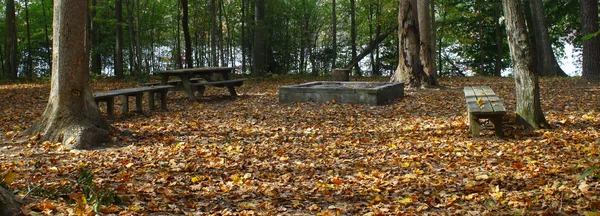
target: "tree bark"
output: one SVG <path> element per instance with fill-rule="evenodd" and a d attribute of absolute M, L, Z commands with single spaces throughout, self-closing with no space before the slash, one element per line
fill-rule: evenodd
<path fill-rule="evenodd" d="M 530 129 L 548 128 L 550 127 L 545 118 L 541 108 L 538 78 L 534 66 L 529 44 L 523 15 L 523 11 L 519 0 L 502 0 L 503 4 L 504 15 L 506 20 L 506 28 L 511 57 L 513 62 L 513 69 L 515 77 L 516 89 L 516 100 L 517 124 L 522 125 Z"/>
<path fill-rule="evenodd" d="M 210 42 L 211 48 L 210 52 L 211 52 L 212 63 L 211 67 L 218 67 L 217 45 L 217 17 L 216 0 L 212 0 L 211 3 L 212 20 L 211 29 L 211 33 Z"/>
<path fill-rule="evenodd" d="M 185 61 L 188 69 L 189 68 L 194 68 L 193 63 L 192 52 L 193 54 L 191 38 L 189 30 L 188 13 L 188 0 L 181 0 L 181 1 L 183 12 L 182 24 L 184 33 L 185 47 Z"/>
<path fill-rule="evenodd" d="M 583 41 L 583 65 L 582 78 L 585 80 L 600 80 L 600 36 L 596 36 Z M 584 36 L 598 32 L 598 0 L 580 0 L 581 7 L 582 25 L 582 31 Z"/>
<path fill-rule="evenodd" d="M 110 125 L 101 114 L 93 99 L 91 87 L 89 83 L 89 58 L 86 41 L 87 0 L 54 0 L 53 49 L 53 56 L 54 62 L 51 80 L 51 89 L 48 103 L 42 116 L 33 126 L 24 132 L 25 135 L 43 134 L 42 141 L 62 142 L 64 146 L 70 149 L 89 149 L 109 140 L 109 133 Z"/>
<path fill-rule="evenodd" d="M 548 31 L 548 27 L 546 23 L 545 15 L 542 0 L 529 0 L 532 19 L 532 24 L 535 41 L 536 53 L 536 57 L 537 71 L 540 76 L 567 76 L 565 72 L 560 68 L 556 59 L 551 45 Z"/>
<path fill-rule="evenodd" d="M 241 5 L 242 3 L 241 10 L 241 48 L 242 62 L 241 70 L 244 75 L 246 72 L 246 47 L 245 49 L 246 42 L 245 27 L 246 21 L 245 16 L 246 18 L 245 11 L 246 3 L 245 5 L 246 0 L 241 0 Z"/>
<path fill-rule="evenodd" d="M 428 75 L 429 79 L 429 84 L 433 86 L 439 86 L 437 79 L 437 73 L 435 61 L 435 51 L 433 50 L 433 46 L 432 33 L 431 28 L 430 7 L 429 0 L 418 0 L 417 6 L 418 14 L 419 29 L 420 43 L 420 59 L 423 66 L 424 72 Z"/>
<path fill-rule="evenodd" d="M 352 54 L 352 59 L 354 59 L 357 57 L 356 38 L 356 10 L 355 1 L 357 0 L 350 0 L 350 8 L 351 28 L 351 39 L 350 43 Z M 355 72 L 357 76 L 360 76 L 360 67 L 355 67 Z"/>
<path fill-rule="evenodd" d="M 97 50 L 99 42 L 98 39 L 98 33 L 97 24 L 95 20 L 96 16 L 96 10 L 97 2 L 96 0 L 92 0 L 92 2 L 90 10 L 90 30 L 89 28 L 90 40 L 91 64 L 90 69 L 92 73 L 97 74 L 101 74 L 102 67 L 101 62 L 101 56 L 98 50 Z"/>
<path fill-rule="evenodd" d="M 265 4 L 264 0 L 255 0 L 255 27 L 253 53 L 253 63 L 254 69 L 253 73 L 257 76 L 261 78 L 266 74 L 266 36 L 265 13 Z"/>
<path fill-rule="evenodd" d="M 138 76 L 142 76 L 143 75 L 142 56 L 143 55 L 142 48 L 141 33 L 142 35 L 141 24 L 141 20 L 140 15 L 142 12 L 140 8 L 140 0 L 136 0 L 135 8 L 136 12 L 136 24 L 135 22 L 136 37 L 135 42 L 136 40 L 136 49 L 137 59 L 136 63 L 137 67 L 136 68 Z"/>
<path fill-rule="evenodd" d="M 350 70 L 354 67 L 367 55 L 373 51 L 375 47 L 376 47 L 384 40 L 390 35 L 394 32 L 395 28 L 382 35 L 379 35 L 376 39 L 371 41 L 365 49 L 355 58 L 351 60 L 349 64 L 344 67 L 344 69 L 349 70 Z"/>
<path fill-rule="evenodd" d="M 399 7 L 398 20 L 399 56 L 399 64 L 394 74 L 391 78 L 391 82 L 404 82 L 408 87 L 415 88 L 419 88 L 426 87 L 429 82 L 428 76 L 424 71 L 420 59 L 420 50 L 419 46 L 420 44 L 419 27 L 417 21 L 418 17 L 417 12 L 417 0 L 401 0 Z"/>
<path fill-rule="evenodd" d="M 41 1 L 42 5 L 42 9 L 44 20 L 44 27 L 46 47 L 48 61 L 50 72 L 52 69 L 52 53 L 50 40 L 50 36 L 48 32 L 48 27 L 47 23 L 46 10 L 45 1 Z"/>
<path fill-rule="evenodd" d="M 1 187 L 0 188 L 0 215 L 5 216 L 12 216 L 21 215 L 21 210 L 20 212 L 21 205 L 21 201 L 14 195 L 7 190 Z"/>
<path fill-rule="evenodd" d="M 4 63 L 4 76 L 14 80 L 17 79 L 18 70 L 17 47 L 18 49 L 17 40 L 17 29 L 15 13 L 15 0 L 6 0 L 6 19 L 5 17 L 6 24 L 6 37 Z"/>
<path fill-rule="evenodd" d="M 332 69 L 335 69 L 336 67 L 337 55 L 337 24 L 336 5 L 336 0 L 332 0 L 332 53 L 333 57 L 332 62 Z"/>
<path fill-rule="evenodd" d="M 502 66 L 502 62 L 504 54 L 504 42 L 503 38 L 504 38 L 502 27 L 500 23 L 501 15 L 501 10 L 503 10 L 498 8 L 499 7 L 494 7 L 495 21 L 496 40 L 497 52 L 496 57 L 496 61 L 494 65 L 494 73 L 493 75 L 497 77 L 501 77 L 501 72 L 503 68 Z M 494 2 L 494 5 L 495 4 L 499 2 L 501 1 L 497 0 L 498 2 Z"/>
<path fill-rule="evenodd" d="M 25 0 L 25 13 L 27 25 L 26 24 L 27 36 L 27 68 L 25 73 L 27 78 L 33 78 L 33 63 L 31 45 L 30 23 L 29 13 L 29 9 L 28 4 L 29 6 L 29 0 Z"/>
<path fill-rule="evenodd" d="M 123 20 L 122 13 L 122 0 L 117 0 L 115 1 L 116 23 L 115 27 L 116 29 L 116 35 L 115 58 L 115 74 L 116 78 L 121 79 L 125 78 L 124 77 L 123 67 L 123 33 L 122 24 Z"/>

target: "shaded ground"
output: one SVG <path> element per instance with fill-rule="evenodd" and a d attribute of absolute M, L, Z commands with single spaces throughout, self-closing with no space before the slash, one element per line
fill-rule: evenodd
<path fill-rule="evenodd" d="M 441 79 L 443 89 L 408 91 L 406 97 L 385 106 L 371 106 L 329 103 L 325 104 L 307 103 L 280 105 L 277 101 L 277 88 L 282 85 L 297 84 L 310 80 L 248 81 L 237 91 L 241 96 L 235 99 L 229 98 L 226 89 L 209 88 L 200 103 L 190 103 L 182 92 L 169 94 L 169 112 L 149 112 L 118 115 L 112 124 L 116 128 L 113 134 L 125 133 L 131 135 L 114 137 L 115 142 L 105 148 L 93 151 L 65 151 L 60 144 L 29 141 L 14 143 L 10 140 L 14 133 L 30 126 L 44 111 L 49 84 L 0 85 L 0 131 L 5 142 L 0 145 L 0 171 L 11 170 L 17 173 L 17 179 L 8 187 L 34 201 L 25 210 L 54 214 L 74 212 L 93 206 L 91 201 L 83 203 L 78 197 L 83 191 L 77 183 L 81 167 L 87 166 L 99 191 L 116 194 L 123 202 L 109 202 L 100 208 L 103 213 L 157 214 L 214 213 L 327 215 L 332 214 L 352 215 L 369 213 L 456 214 L 462 215 L 493 214 L 581 214 L 600 209 L 600 199 L 599 170 L 583 179 L 579 177 L 594 166 L 600 166 L 600 87 L 573 79 L 541 79 L 543 109 L 553 129 L 525 132 L 514 126 L 514 79 L 473 78 Z M 483 129 L 482 138 L 474 141 L 467 130 L 466 109 L 462 87 L 468 85 L 489 85 L 499 95 L 510 114 L 504 118 L 506 140 L 495 139 L 489 122 Z M 95 91 L 121 88 L 133 84 L 94 82 Z"/>

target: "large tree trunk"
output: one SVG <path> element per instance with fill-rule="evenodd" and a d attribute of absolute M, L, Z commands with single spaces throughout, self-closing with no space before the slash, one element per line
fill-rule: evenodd
<path fill-rule="evenodd" d="M 265 4 L 264 0 L 255 0 L 255 27 L 253 53 L 253 64 L 254 68 L 253 72 L 256 76 L 261 77 L 265 76 L 266 70 L 266 36 L 265 13 Z"/>
<path fill-rule="evenodd" d="M 417 0 L 401 0 L 399 7 L 398 21 L 399 29 L 398 27 L 399 49 L 398 53 L 399 57 L 399 64 L 394 74 L 391 78 L 391 82 L 404 82 L 408 87 L 415 88 L 425 87 L 429 82 L 427 74 L 423 71 L 423 67 L 420 60 L 420 51 L 419 47 L 420 41 L 417 10 Z"/>
<path fill-rule="evenodd" d="M 429 0 L 418 0 L 417 6 L 418 14 L 419 29 L 420 43 L 420 59 L 422 63 L 424 72 L 428 75 L 429 79 L 429 84 L 433 86 L 438 86 L 437 78 L 437 73 L 435 61 L 435 52 L 432 45 L 434 40 L 432 38 L 431 24 L 430 11 L 430 7 Z"/>
<path fill-rule="evenodd" d="M 42 141 L 62 142 L 64 146 L 70 149 L 89 149 L 97 146 L 103 142 L 109 141 L 109 133 L 110 125 L 101 114 L 93 99 L 91 87 L 89 83 L 89 58 L 86 41 L 87 0 L 54 0 L 53 39 L 53 56 L 54 62 L 51 80 L 51 89 L 48 103 L 46 109 L 40 119 L 30 128 L 23 133 L 27 135 L 43 134 Z"/>
<path fill-rule="evenodd" d="M 551 46 L 548 30 L 548 27 L 546 23 L 544 10 L 542 0 L 529 0 L 531 12 L 533 32 L 534 33 L 536 52 L 536 57 L 537 71 L 540 76 L 567 76 L 565 72 L 559 66 Z"/>
<path fill-rule="evenodd" d="M 116 35 L 115 58 L 115 76 L 119 79 L 120 79 L 124 78 L 123 65 L 123 35 L 122 24 L 123 20 L 122 13 L 122 0 L 116 0 L 115 4 L 116 16 Z"/>
<path fill-rule="evenodd" d="M 583 41 L 583 65 L 582 78 L 586 80 L 600 80 L 600 36 L 596 36 Z M 587 35 L 595 33 L 598 31 L 598 0 L 580 0 L 581 7 L 582 25 L 582 29 L 583 35 Z"/>
<path fill-rule="evenodd" d="M 6 36 L 4 64 L 4 69 L 5 77 L 12 79 L 16 79 L 18 71 L 17 48 L 17 29 L 15 14 L 15 0 L 6 0 L 6 19 L 5 17 L 6 24 Z"/>
<path fill-rule="evenodd" d="M 516 106 L 517 118 L 517 124 L 533 129 L 546 128 L 550 127 L 545 118 L 541 108 L 538 78 L 534 66 L 524 22 L 523 12 L 519 0 L 502 0 L 503 4 L 504 15 L 506 19 L 506 28 L 511 57 L 513 62 L 513 69 L 515 77 L 516 87 L 516 96 L 517 102 Z"/>
<path fill-rule="evenodd" d="M 14 195 L 7 190 L 1 187 L 0 188 L 0 215 L 5 216 L 13 216 L 20 215 L 21 213 L 20 209 L 21 203 Z"/>
<path fill-rule="evenodd" d="M 191 40 L 189 29 L 188 16 L 188 0 L 181 0 L 181 1 L 183 12 L 182 24 L 184 33 L 185 43 L 185 61 L 188 69 L 189 68 L 194 68 L 193 63 L 192 52 L 193 54 Z"/>

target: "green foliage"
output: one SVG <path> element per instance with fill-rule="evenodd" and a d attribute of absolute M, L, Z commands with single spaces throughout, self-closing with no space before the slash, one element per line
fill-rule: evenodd
<path fill-rule="evenodd" d="M 120 204 L 123 202 L 113 191 L 108 189 L 105 187 L 98 187 L 94 182 L 94 176 L 91 170 L 86 166 L 84 166 L 79 169 L 79 176 L 77 180 L 77 184 L 79 188 L 83 193 L 88 202 L 92 205 L 94 211 L 98 212 L 101 205 Z"/>

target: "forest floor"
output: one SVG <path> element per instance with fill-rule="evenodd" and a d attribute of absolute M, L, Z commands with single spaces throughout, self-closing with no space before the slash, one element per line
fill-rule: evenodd
<path fill-rule="evenodd" d="M 18 132 L 29 127 L 43 113 L 49 89 L 49 83 L 0 85 L 0 130 L 3 139 L 0 143 L 0 173 L 4 172 L 9 189 L 31 202 L 23 208 L 27 214 L 72 214 L 96 210 L 105 214 L 163 214 L 354 215 L 363 214 L 374 215 L 402 213 L 421 215 L 476 215 L 575 214 L 598 215 L 600 207 L 600 170 L 594 169 L 600 167 L 600 85 L 582 82 L 578 79 L 541 79 L 542 110 L 553 129 L 526 132 L 515 124 L 515 80 L 510 78 L 440 78 L 443 88 L 426 90 L 407 90 L 405 97 L 385 106 L 328 103 L 322 104 L 312 103 L 278 104 L 278 86 L 311 81 L 307 79 L 288 78 L 261 82 L 250 80 L 238 89 L 239 98 L 230 98 L 226 89 L 209 87 L 198 103 L 190 102 L 183 92 L 169 93 L 169 112 L 149 112 L 146 107 L 143 113 L 118 114 L 113 122 L 113 143 L 93 151 L 68 151 L 59 143 L 37 142 L 34 137 L 19 143 Z M 465 100 L 461 87 L 470 85 L 488 85 L 500 96 L 509 113 L 504 119 L 506 139 L 494 138 L 491 122 L 484 125 L 481 138 L 474 141 L 468 131 Z M 92 84 L 96 91 L 135 86 L 131 83 L 100 81 Z"/>

